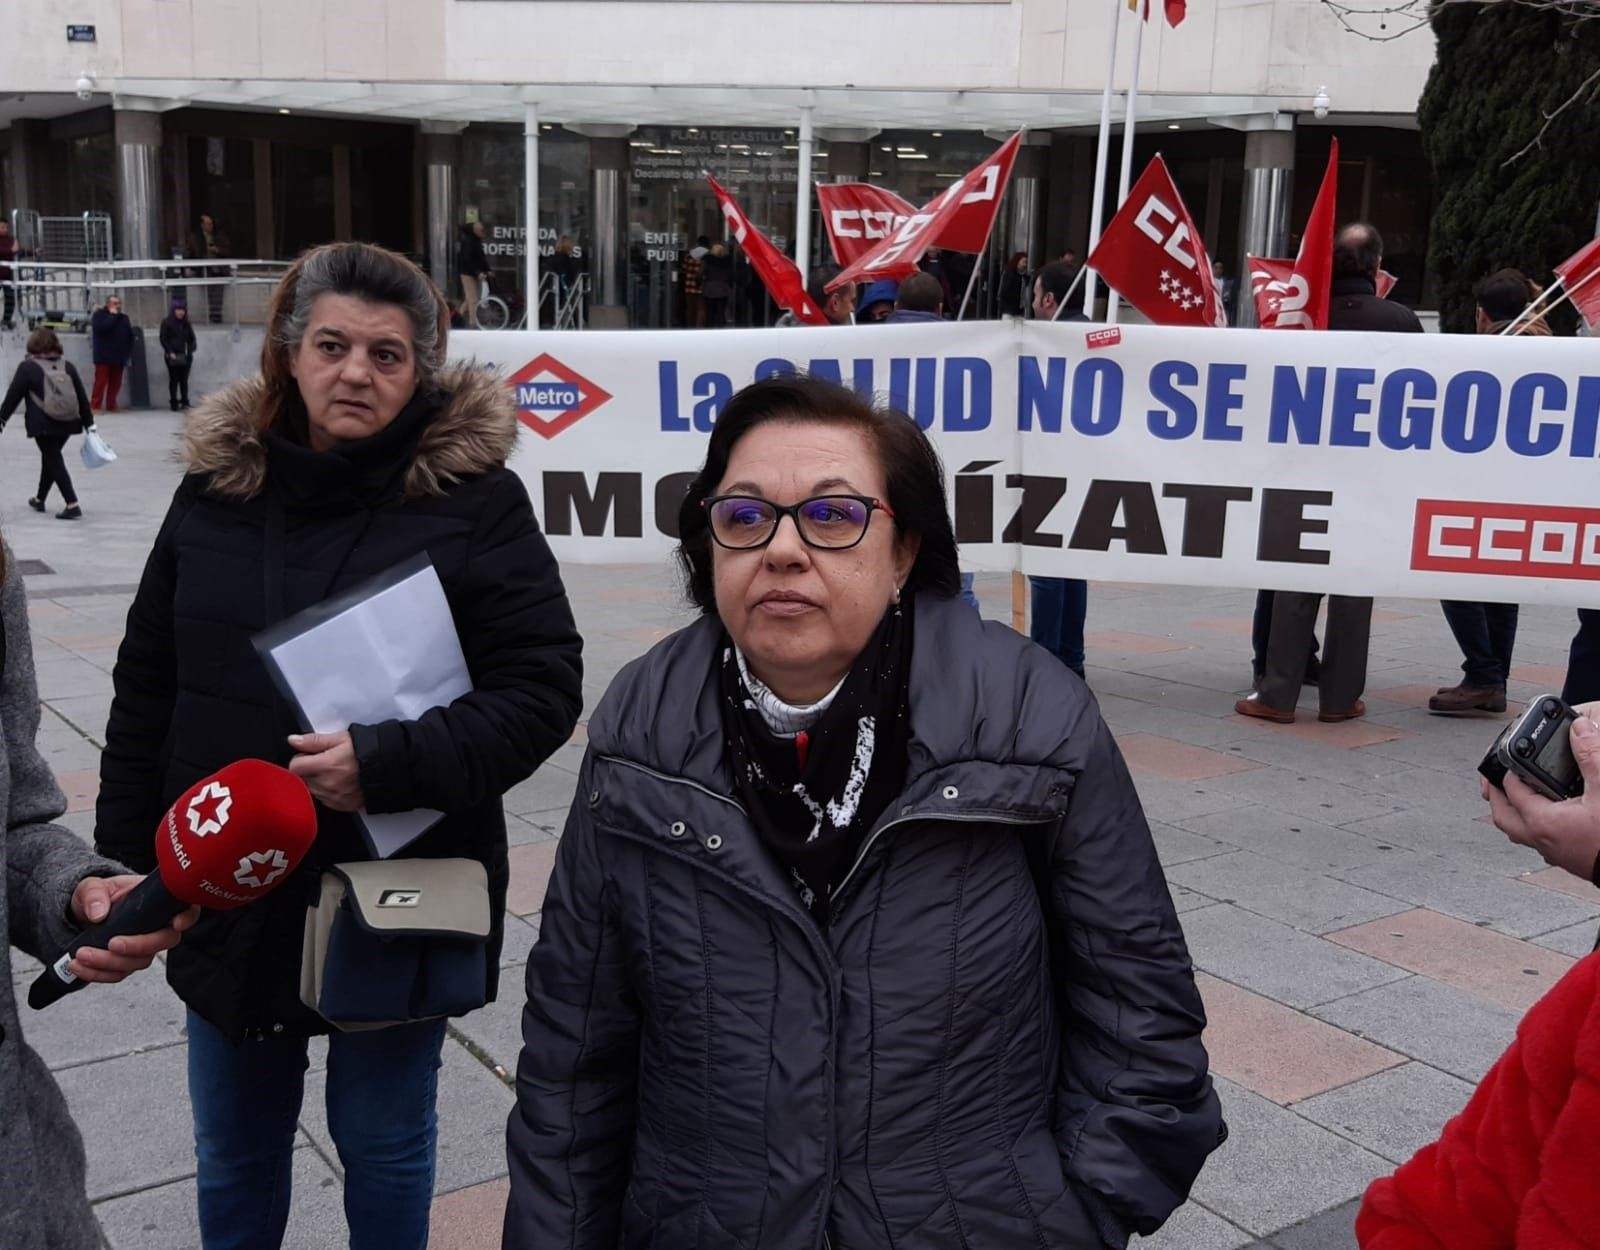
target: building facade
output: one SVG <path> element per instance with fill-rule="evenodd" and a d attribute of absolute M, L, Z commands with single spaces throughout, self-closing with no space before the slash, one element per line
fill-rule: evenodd
<path fill-rule="evenodd" d="M 110 215 L 116 254 L 129 260 L 191 254 L 200 213 L 211 215 L 234 257 L 287 258 L 325 239 L 370 239 L 418 256 L 452 292 L 461 227 L 482 220 L 496 289 L 517 298 L 526 285 L 530 173 L 542 256 L 565 234 L 590 282 L 595 325 L 683 325 L 682 252 L 725 231 L 702 172 L 714 172 L 781 247 L 804 246 L 810 263 L 830 258 L 805 179 L 874 181 L 922 204 L 1020 127 L 1028 134 L 981 278 L 1018 250 L 1035 263 L 1088 242 L 1097 129 L 1113 19 L 1119 31 L 1114 114 L 1120 124 L 1138 20 L 1113 0 L 354 0 L 47 0 L 21 8 L 0 56 L 0 211 Z M 1371 219 L 1385 235 L 1401 301 L 1428 304 L 1424 258 L 1431 205 L 1414 112 L 1434 51 L 1427 28 L 1388 43 L 1359 38 L 1317 0 L 1220 0 L 1190 6 L 1186 22 L 1169 30 L 1157 15 L 1143 30 L 1134 172 L 1157 150 L 1165 156 L 1213 257 L 1237 274 L 1245 251 L 1291 255 L 1335 133 L 1341 144 L 1340 217 Z M 763 324 L 774 312 L 742 264 L 731 314 L 737 324 Z"/>

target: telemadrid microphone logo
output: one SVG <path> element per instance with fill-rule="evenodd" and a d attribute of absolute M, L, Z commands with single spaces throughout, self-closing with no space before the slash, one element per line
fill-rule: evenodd
<path fill-rule="evenodd" d="M 232 801 L 231 791 L 223 784 L 213 781 L 206 784 L 188 805 L 186 815 L 191 833 L 201 838 L 220 833 L 227 824 L 230 816 Z"/>
<path fill-rule="evenodd" d="M 270 885 L 288 869 L 288 859 L 281 850 L 272 849 L 250 853 L 241 858 L 234 874 L 235 881 L 241 886 L 260 889 Z"/>

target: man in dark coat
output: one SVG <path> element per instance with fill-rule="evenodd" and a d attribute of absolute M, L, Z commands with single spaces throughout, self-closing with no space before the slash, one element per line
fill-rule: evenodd
<path fill-rule="evenodd" d="M 177 296 L 172 299 L 169 315 L 162 321 L 159 331 L 159 338 L 168 373 L 170 406 L 172 411 L 189 408 L 188 381 L 197 344 L 194 328 L 189 319 L 186 298 Z"/>
<path fill-rule="evenodd" d="M 1377 280 L 1382 261 L 1382 236 L 1368 223 L 1352 223 L 1340 229 L 1333 251 L 1332 281 L 1328 329 L 1338 331 L 1422 333 L 1423 327 L 1413 310 L 1377 296 Z M 1279 591 L 1274 594 L 1264 673 L 1256 692 L 1235 704 L 1237 713 L 1281 723 L 1293 722 L 1300 689 L 1305 676 L 1321 594 Z M 1372 606 L 1371 597 L 1331 595 L 1319 671 L 1319 721 L 1336 722 L 1362 717 Z"/>
<path fill-rule="evenodd" d="M 125 369 L 130 363 L 134 344 L 131 322 L 123 310 L 120 296 L 110 295 L 101 309 L 95 311 L 90 318 L 94 372 L 91 406 L 94 411 L 115 412 Z"/>

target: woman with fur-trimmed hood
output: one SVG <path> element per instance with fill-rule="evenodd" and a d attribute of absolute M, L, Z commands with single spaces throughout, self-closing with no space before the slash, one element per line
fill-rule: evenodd
<path fill-rule="evenodd" d="M 260 374 L 209 397 L 188 422 L 183 450 L 187 469 L 148 560 L 119 651 L 97 811 L 96 847 L 143 871 L 154 867 L 153 836 L 165 807 L 199 778 L 244 757 L 285 763 L 304 779 L 318 803 L 319 837 L 296 876 L 251 908 L 205 914 L 167 966 L 168 979 L 188 1007 L 189 1090 L 195 1119 L 201 1233 L 205 1247 L 278 1247 L 284 1234 L 308 1037 L 330 1029 L 298 996 L 307 903 L 326 865 L 371 857 L 350 814 L 439 809 L 445 818 L 403 851 L 407 857 L 472 857 L 487 866 L 495 924 L 482 969 L 488 999 L 494 997 L 508 868 L 502 797 L 569 738 L 581 706 L 581 645 L 560 577 L 520 479 L 505 466 L 518 430 L 510 392 L 491 371 L 443 364 L 449 312 L 437 289 L 404 257 L 366 244 L 335 244 L 309 251 L 286 275 L 273 297 Z M 260 630 L 426 552 L 450 603 L 474 689 L 422 717 L 302 736 L 250 641 Z M 345 1205 L 353 1247 L 424 1248 L 434 1173 L 436 1076 L 446 1027 L 443 1019 L 331 1036 L 328 1053 L 327 1120 L 345 1170 Z"/>

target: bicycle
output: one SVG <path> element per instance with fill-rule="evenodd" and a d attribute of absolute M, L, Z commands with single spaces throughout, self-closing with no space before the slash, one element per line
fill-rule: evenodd
<path fill-rule="evenodd" d="M 487 331 L 496 331 L 506 329 L 511 321 L 510 308 L 505 300 L 491 291 L 489 278 L 480 279 L 483 290 L 475 310 L 473 319 L 475 328 Z M 521 328 L 527 319 L 525 309 L 516 326 L 510 328 Z"/>

